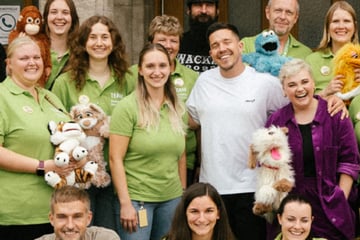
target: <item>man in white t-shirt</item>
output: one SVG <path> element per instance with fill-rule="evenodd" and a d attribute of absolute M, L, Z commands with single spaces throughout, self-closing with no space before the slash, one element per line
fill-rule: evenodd
<path fill-rule="evenodd" d="M 209 182 L 219 191 L 225 203 L 232 229 L 238 239 L 247 239 L 260 240 L 265 239 L 266 232 L 264 219 L 252 213 L 256 180 L 254 171 L 247 167 L 249 147 L 252 134 L 255 130 L 265 125 L 268 115 L 286 104 L 288 100 L 284 97 L 279 79 L 273 77 L 269 74 L 259 73 L 252 68 L 243 64 L 241 54 L 243 46 L 236 27 L 230 24 L 222 23 L 214 23 L 209 28 L 207 34 L 210 46 L 210 55 L 219 67 L 204 72 L 200 75 L 187 101 L 187 105 L 190 116 L 190 122 L 192 129 L 201 126 L 201 139 L 202 157 L 200 175 L 200 182 Z"/>

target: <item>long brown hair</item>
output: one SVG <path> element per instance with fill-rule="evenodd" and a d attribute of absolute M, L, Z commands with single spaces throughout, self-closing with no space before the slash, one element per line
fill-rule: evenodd
<path fill-rule="evenodd" d="M 71 69 L 71 76 L 74 81 L 76 81 L 76 87 L 79 91 L 84 87 L 86 80 L 86 76 L 89 69 L 89 56 L 86 50 L 86 43 L 91 32 L 92 27 L 97 23 L 101 23 L 108 27 L 109 33 L 110 33 L 113 47 L 112 51 L 108 57 L 108 63 L 113 69 L 115 73 L 116 77 L 116 81 L 119 85 L 119 87 L 122 87 L 125 74 L 128 70 L 129 65 L 127 59 L 125 49 L 125 45 L 123 41 L 120 33 L 115 25 L 108 17 L 104 16 L 95 15 L 85 20 L 81 25 L 77 33 L 77 36 L 74 41 L 70 46 L 71 56 L 70 54 L 69 65 Z"/>
<path fill-rule="evenodd" d="M 183 239 L 192 240 L 192 232 L 188 225 L 186 213 L 187 208 L 194 199 L 198 197 L 207 196 L 214 202 L 220 214 L 220 218 L 218 219 L 216 224 L 214 228 L 212 240 L 236 240 L 231 230 L 228 220 L 226 209 L 221 197 L 215 188 L 211 184 L 207 183 L 195 183 L 188 188 L 184 193 L 180 202 L 176 209 L 175 214 L 173 218 L 171 227 L 169 233 L 165 239 L 168 240 L 185 240 Z"/>
<path fill-rule="evenodd" d="M 63 0 L 68 6 L 70 10 L 71 20 L 72 20 L 70 29 L 69 30 L 68 34 L 67 45 L 69 46 L 75 36 L 75 33 L 76 31 L 79 27 L 79 18 L 77 12 L 76 7 L 73 1 L 74 0 Z M 49 14 L 51 4 L 56 0 L 47 0 L 45 4 L 43 13 L 44 23 L 44 28 L 46 33 L 50 38 L 50 32 L 47 19 Z"/>

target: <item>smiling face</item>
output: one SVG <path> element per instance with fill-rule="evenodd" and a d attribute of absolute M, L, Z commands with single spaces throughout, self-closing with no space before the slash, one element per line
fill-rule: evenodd
<path fill-rule="evenodd" d="M 207 237 L 209 240 L 212 237 L 214 229 L 218 219 L 220 218 L 220 214 L 219 210 L 213 200 L 209 196 L 205 195 L 205 196 L 196 197 L 191 201 L 186 210 L 186 214 L 188 225 L 192 232 L 192 239 L 203 237 Z"/>
<path fill-rule="evenodd" d="M 265 12 L 267 18 L 269 22 L 269 29 L 273 30 L 279 37 L 286 35 L 288 35 L 295 24 L 298 18 L 298 10 L 297 12 L 298 5 L 297 0 L 272 0 L 271 5 L 266 7 Z"/>
<path fill-rule="evenodd" d="M 10 73 L 11 77 L 16 84 L 25 89 L 30 88 L 36 85 L 42 74 L 44 69 L 43 62 L 41 55 L 40 49 L 38 45 L 34 43 L 26 43 L 17 47 L 12 54 L 8 57 L 7 62 L 7 67 Z"/>
<path fill-rule="evenodd" d="M 164 52 L 154 49 L 144 54 L 141 64 L 139 67 L 139 73 L 144 79 L 145 84 L 148 90 L 154 89 L 163 89 L 165 85 L 168 80 L 170 73 L 170 64 L 167 56 Z"/>
<path fill-rule="evenodd" d="M 96 23 L 91 27 L 91 31 L 88 37 L 86 44 L 86 50 L 89 55 L 90 59 L 94 60 L 107 59 L 110 54 L 111 54 L 113 47 L 111 36 L 111 35 L 107 26 L 101 23 Z"/>
<path fill-rule="evenodd" d="M 306 69 L 301 69 L 298 73 L 283 79 L 283 89 L 285 94 L 289 99 L 293 106 L 295 110 L 300 109 L 304 109 L 310 106 L 311 103 L 313 103 L 314 99 L 315 84 L 313 79 L 310 74 Z"/>
<path fill-rule="evenodd" d="M 56 203 L 53 208 L 53 212 L 51 213 L 49 218 L 51 223 L 54 228 L 54 232 L 59 240 L 80 240 L 84 239 L 87 226 L 89 225 L 92 217 L 92 213 L 87 209 L 86 204 L 78 200 L 77 201 L 67 202 L 61 203 L 63 202 Z"/>
<path fill-rule="evenodd" d="M 243 48 L 243 44 L 238 38 L 231 30 L 227 29 L 220 29 L 210 34 L 209 36 L 210 52 L 209 52 L 212 58 L 220 68 L 222 75 L 226 77 L 231 77 L 235 76 L 239 69 L 242 69 L 242 63 L 240 59 L 241 57 L 241 53 Z"/>
<path fill-rule="evenodd" d="M 71 28 L 72 20 L 69 6 L 68 6 L 64 0 L 56 0 L 50 5 L 49 12 L 47 19 L 48 25 L 50 32 L 50 36 L 55 35 L 65 35 L 67 36 L 70 29 Z"/>
<path fill-rule="evenodd" d="M 312 220 L 313 221 L 311 208 L 309 204 L 297 202 L 290 202 L 285 205 L 282 215 L 278 215 L 278 220 L 281 226 L 282 235 L 282 240 L 305 240 L 310 233 Z"/>
<path fill-rule="evenodd" d="M 152 42 L 153 43 L 158 43 L 164 46 L 168 52 L 170 56 L 171 61 L 173 62 L 175 59 L 179 51 L 180 47 L 180 36 L 178 35 L 169 35 L 162 33 L 159 32 L 154 34 L 154 38 Z"/>
<path fill-rule="evenodd" d="M 337 43 L 344 44 L 350 42 L 355 32 L 355 24 L 353 19 L 350 13 L 345 10 L 339 8 L 335 10 L 333 15 L 330 21 L 329 28 L 329 33 L 333 43 Z"/>

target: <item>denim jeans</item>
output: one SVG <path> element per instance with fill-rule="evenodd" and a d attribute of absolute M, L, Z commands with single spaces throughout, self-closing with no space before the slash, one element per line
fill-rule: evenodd
<path fill-rule="evenodd" d="M 162 202 L 144 202 L 143 204 L 139 201 L 132 201 L 132 204 L 137 212 L 142 205 L 146 209 L 147 213 L 148 226 L 144 227 L 137 226 L 137 232 L 129 233 L 123 229 L 120 223 L 120 205 L 118 199 L 116 199 L 115 204 L 115 216 L 116 220 L 117 232 L 120 236 L 121 240 L 160 240 L 169 231 L 174 213 L 177 206 L 180 201 L 180 197 L 174 199 Z"/>

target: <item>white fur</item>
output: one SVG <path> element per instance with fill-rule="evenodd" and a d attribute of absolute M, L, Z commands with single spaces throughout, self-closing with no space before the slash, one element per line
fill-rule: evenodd
<path fill-rule="evenodd" d="M 252 145 L 252 153 L 256 159 L 257 167 L 257 188 L 255 194 L 255 204 L 260 203 L 268 205 L 271 205 L 274 211 L 278 209 L 281 201 L 287 194 L 287 192 L 278 191 L 273 187 L 279 180 L 285 179 L 294 185 L 294 172 L 290 164 L 291 162 L 291 154 L 286 135 L 282 129 L 274 126 L 259 129 L 253 134 Z M 271 148 L 278 148 L 278 159 L 271 154 Z M 268 221 L 272 221 L 273 213 L 264 214 Z"/>

